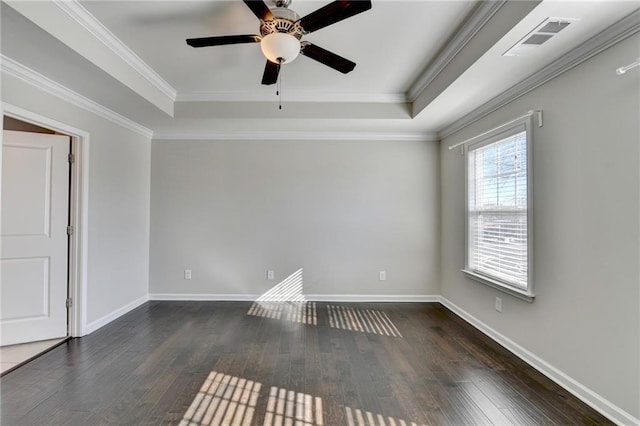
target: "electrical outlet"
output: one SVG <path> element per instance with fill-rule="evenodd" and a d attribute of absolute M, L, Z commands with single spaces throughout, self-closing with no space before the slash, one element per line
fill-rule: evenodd
<path fill-rule="evenodd" d="M 379 280 L 382 281 L 386 281 L 386 271 L 379 271 Z"/>
<path fill-rule="evenodd" d="M 274 275 L 275 275 L 273 270 L 267 270 L 267 280 L 274 280 Z"/>
<path fill-rule="evenodd" d="M 495 299 L 495 307 L 496 311 L 500 312 L 501 314 L 502 310 L 502 302 L 503 302 L 501 298 L 497 297 Z"/>
<path fill-rule="evenodd" d="M 192 270 L 190 269 L 185 269 L 184 272 L 184 279 L 187 280 L 191 280 L 192 278 Z"/>

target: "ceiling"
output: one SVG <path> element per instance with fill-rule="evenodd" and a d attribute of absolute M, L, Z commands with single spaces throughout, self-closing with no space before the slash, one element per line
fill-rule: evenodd
<path fill-rule="evenodd" d="M 203 1 L 119 2 L 90 1 L 82 3 L 87 9 L 180 93 L 209 92 L 224 94 L 240 93 L 258 99 L 275 100 L 275 89 L 260 84 L 265 63 L 259 44 L 234 45 L 195 49 L 186 45 L 185 38 L 237 34 L 259 34 L 259 21 L 241 1 Z M 353 60 L 358 65 L 353 72 L 345 75 L 302 57 L 283 67 L 283 82 L 285 91 L 305 94 L 311 102 L 317 93 L 353 94 L 359 96 L 404 94 L 420 72 L 434 56 L 438 49 L 463 21 L 476 4 L 472 1 L 434 2 L 418 2 L 387 1 L 376 3 L 371 10 L 307 35 L 304 39 Z M 328 2 L 294 0 L 289 8 L 303 16 L 327 4 Z M 424 25 L 424 17 L 437 17 L 430 25 Z M 419 45 L 420 55 L 414 54 Z"/>
<path fill-rule="evenodd" d="M 2 56 L 16 61 L 150 129 L 157 138 L 205 138 L 212 135 L 288 134 L 308 137 L 355 133 L 363 135 L 385 134 L 415 138 L 437 138 L 438 132 L 547 66 L 563 58 L 595 36 L 640 8 L 637 1 L 431 1 L 373 0 L 373 9 L 305 36 L 304 39 L 358 63 L 354 71 L 345 75 L 303 56 L 282 67 L 282 110 L 278 110 L 275 86 L 260 85 L 265 60 L 257 43 L 195 49 L 186 45 L 185 38 L 259 33 L 259 19 L 239 0 L 171 1 L 13 1 L 2 5 Z M 572 24 L 529 56 L 509 57 L 501 55 L 548 17 L 575 19 Z M 323 1 L 293 0 L 290 8 L 302 16 L 328 3 Z"/>

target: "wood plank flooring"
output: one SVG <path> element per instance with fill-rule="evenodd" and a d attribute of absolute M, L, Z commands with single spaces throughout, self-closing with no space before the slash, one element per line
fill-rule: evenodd
<path fill-rule="evenodd" d="M 190 424 L 373 426 L 455 425 L 533 425 L 606 424 L 610 422 L 437 303 L 389 303 L 353 304 L 316 302 L 314 306 L 258 307 L 249 302 L 149 302 L 89 336 L 72 340 L 0 379 L 0 420 L 3 425 Z"/>

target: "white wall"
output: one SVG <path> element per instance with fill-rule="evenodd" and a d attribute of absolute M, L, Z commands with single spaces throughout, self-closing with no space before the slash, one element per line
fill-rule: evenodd
<path fill-rule="evenodd" d="M 158 141 L 152 142 L 150 295 L 207 295 L 216 298 L 232 295 L 243 298 L 261 294 L 301 267 L 304 271 L 304 292 L 309 295 L 363 295 L 370 299 L 376 295 L 419 296 L 439 294 L 438 213 L 439 193 L 438 144 L 433 142 L 383 141 Z M 275 269 L 275 281 L 266 281 L 266 269 Z M 193 280 L 183 280 L 183 269 L 193 270 Z M 387 281 L 378 281 L 379 270 L 387 270 Z"/>
<path fill-rule="evenodd" d="M 609 410 L 627 423 L 624 412 L 640 419 L 640 245 L 639 221 L 640 72 L 636 69 L 621 77 L 613 73 L 616 68 L 637 58 L 640 40 L 637 35 L 624 41 L 446 139 L 441 143 L 442 221 L 442 293 L 444 297 L 478 320 L 616 406 Z M 448 151 L 447 146 L 490 129 L 533 109 L 543 109 L 545 127 L 534 129 L 533 162 L 534 183 L 535 301 L 529 304 L 466 278 L 460 271 L 464 261 L 464 161 L 458 150 Z M 496 295 L 504 299 L 503 314 L 493 310 Z M 607 401 L 597 401 L 602 408 Z"/>
<path fill-rule="evenodd" d="M 105 320 L 147 297 L 148 288 L 150 167 L 150 140 L 53 96 L 11 76 L 2 74 L 2 101 L 90 133 L 88 229 L 89 235 L 88 257 L 86 322 L 90 329 L 103 324 Z"/>

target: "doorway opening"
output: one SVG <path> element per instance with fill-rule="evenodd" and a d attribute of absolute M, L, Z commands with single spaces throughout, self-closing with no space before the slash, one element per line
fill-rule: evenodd
<path fill-rule="evenodd" d="M 12 349 L 11 356 L 2 358 L 14 364 L 14 360 L 22 355 L 25 359 L 23 363 L 73 337 L 79 337 L 85 334 L 86 303 L 87 235 L 88 165 L 89 133 L 57 121 L 8 104 L 2 103 L 3 130 L 50 135 L 64 135 L 68 137 L 64 150 L 68 163 L 66 170 L 66 190 L 65 211 L 66 231 L 68 236 L 66 241 L 65 294 L 64 306 L 66 338 L 36 342 L 27 344 L 22 351 L 10 346 L 1 349 Z M 18 367 L 14 365 L 3 365 L 1 375 Z"/>

